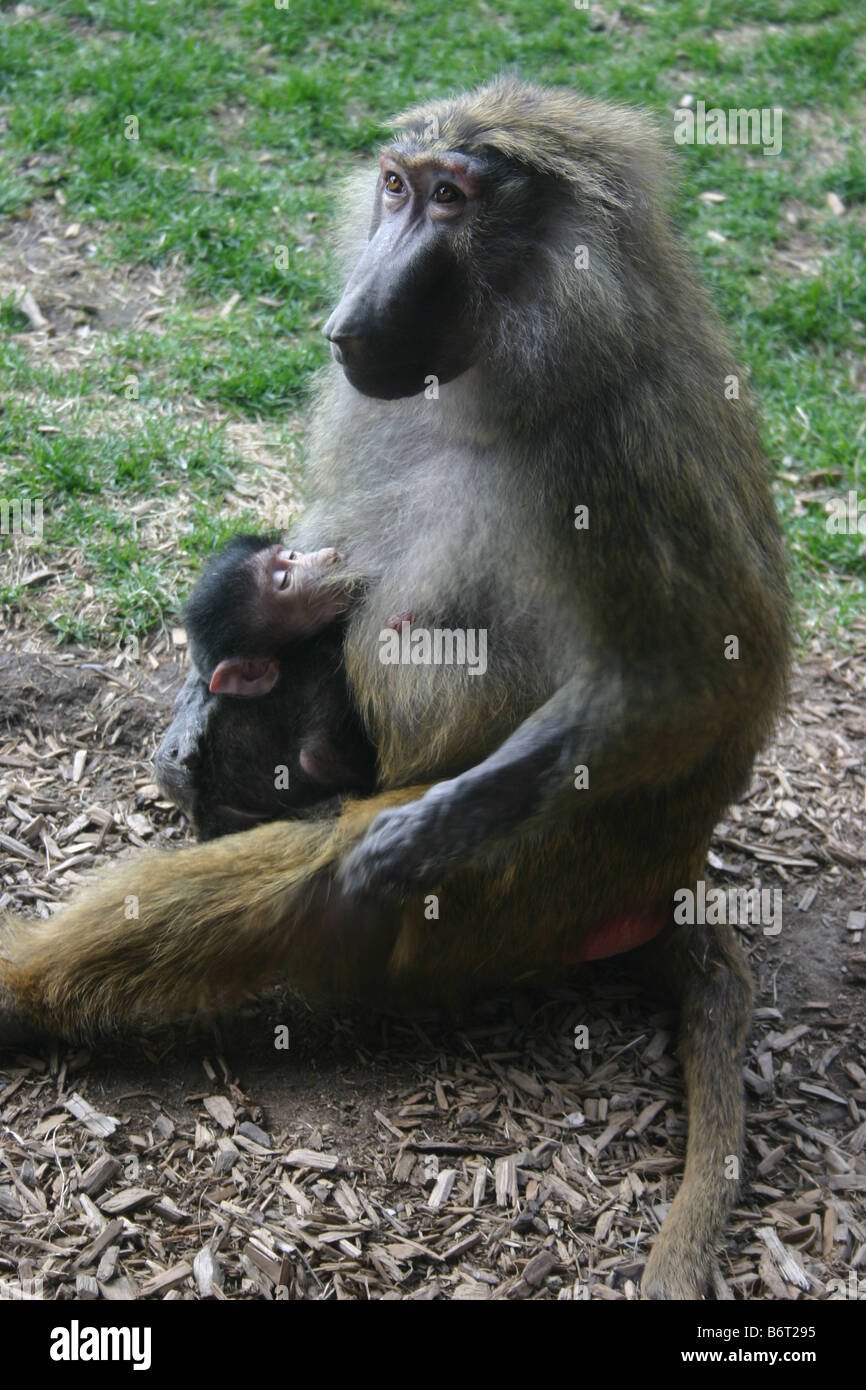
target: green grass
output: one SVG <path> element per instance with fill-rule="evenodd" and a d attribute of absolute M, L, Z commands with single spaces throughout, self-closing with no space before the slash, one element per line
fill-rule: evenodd
<path fill-rule="evenodd" d="M 325 347 L 319 330 L 331 294 L 327 236 L 337 176 L 385 133 L 387 117 L 411 102 L 510 68 L 533 80 L 564 83 L 595 95 L 648 105 L 670 132 L 672 108 L 686 92 L 721 108 L 778 105 L 784 109 L 784 146 L 778 159 L 745 148 L 677 147 L 678 217 L 758 394 L 804 625 L 818 618 L 843 625 L 862 602 L 866 578 L 862 536 L 837 537 L 826 529 L 821 488 L 840 494 L 863 485 L 866 306 L 866 159 L 862 139 L 866 82 L 866 13 L 844 0 L 697 0 L 607 5 L 612 26 L 562 0 L 511 0 L 458 8 L 427 0 L 294 0 L 282 11 L 269 0 L 101 0 L 32 0 L 30 19 L 0 0 L 0 230 L 33 208 L 62 208 L 61 224 L 80 223 L 95 244 L 94 271 L 108 279 L 138 266 L 169 277 L 157 330 L 119 328 L 90 338 L 80 363 L 53 364 L 30 350 L 27 320 L 9 299 L 0 304 L 0 496 L 43 496 L 48 520 L 37 554 L 40 566 L 75 546 L 82 560 L 48 616 L 59 636 L 124 638 L 170 616 L 200 557 L 226 532 L 225 489 L 246 466 L 226 436 L 223 420 L 256 421 L 286 448 Z M 182 504 L 174 547 L 150 552 L 140 544 L 135 506 L 147 498 Z M 87 582 L 106 596 L 106 615 L 100 634 L 75 600 Z M 818 276 L 804 275 L 779 255 L 786 250 L 821 267 Z M 35 598 L 4 580 L 0 601 L 12 605 Z M 140 409 L 126 409 L 124 382 L 135 376 Z M 828 192 L 844 200 L 845 216 L 832 215 Z M 703 190 L 726 195 L 723 202 L 702 202 Z M 286 267 L 276 264 L 276 248 L 287 247 Z"/>

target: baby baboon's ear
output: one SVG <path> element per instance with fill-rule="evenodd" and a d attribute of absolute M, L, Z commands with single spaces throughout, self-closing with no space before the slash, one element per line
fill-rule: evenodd
<path fill-rule="evenodd" d="M 233 658 L 221 661 L 214 670 L 209 685 L 210 693 L 243 697 L 258 697 L 268 694 L 279 680 L 280 666 L 276 660 Z"/>

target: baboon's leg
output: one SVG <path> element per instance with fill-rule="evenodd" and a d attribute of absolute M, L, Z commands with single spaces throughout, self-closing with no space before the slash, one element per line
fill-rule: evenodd
<path fill-rule="evenodd" d="M 7 1047 L 21 1048 L 28 1044 L 35 1046 L 45 1040 L 45 1029 L 37 1023 L 35 1019 L 27 1016 L 21 1012 L 12 993 L 5 987 L 2 979 L 3 967 L 2 959 L 0 959 L 0 1052 Z"/>
<path fill-rule="evenodd" d="M 202 1006 L 237 1004 L 256 990 L 283 977 L 306 993 L 349 991 L 362 964 L 352 956 L 353 939 L 367 945 L 371 969 L 378 969 L 376 930 L 381 935 L 382 975 L 397 924 L 394 913 L 376 905 L 343 905 L 332 896 L 333 868 L 380 810 L 421 794 L 422 787 L 346 803 L 338 819 L 275 822 L 172 854 L 149 853 L 110 872 L 47 922 L 6 918 L 0 921 L 0 1040 L 7 1043 L 24 1035 L 29 1025 L 61 1036 L 139 1020 L 167 1020 Z M 366 930 L 353 930 L 361 912 L 376 913 Z"/>
<path fill-rule="evenodd" d="M 712 1255 L 735 1195 L 742 1156 L 744 1109 L 742 1070 L 744 1046 L 751 1016 L 752 988 L 748 964 L 729 926 L 673 925 L 641 952 L 642 962 L 664 987 L 675 992 L 680 1008 L 680 1045 L 689 1111 L 689 1125 L 684 1179 L 647 1260 L 642 1283 L 643 1297 L 659 1299 L 698 1299 L 704 1296 Z"/>

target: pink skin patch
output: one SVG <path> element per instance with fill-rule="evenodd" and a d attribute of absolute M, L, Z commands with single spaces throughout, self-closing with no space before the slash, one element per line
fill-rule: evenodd
<path fill-rule="evenodd" d="M 625 953 L 643 945 L 656 937 L 669 921 L 668 914 L 659 908 L 619 914 L 597 927 L 578 943 L 574 951 L 567 954 L 566 965 L 606 958 Z"/>

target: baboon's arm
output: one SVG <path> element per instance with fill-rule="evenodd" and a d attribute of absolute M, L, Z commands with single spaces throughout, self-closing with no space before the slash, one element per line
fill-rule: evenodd
<path fill-rule="evenodd" d="M 519 827 L 561 807 L 564 798 L 575 798 L 568 805 L 582 809 L 643 781 L 657 787 L 680 776 L 709 751 L 722 724 L 721 701 L 707 690 L 688 696 L 670 679 L 662 691 L 636 676 L 628 687 L 619 679 L 569 682 L 515 731 L 493 754 L 457 777 L 438 782 L 417 801 L 381 813 L 362 841 L 348 856 L 338 876 L 342 889 L 351 894 L 400 885 L 427 886 L 468 861 L 490 841 L 514 833 Z M 588 786 L 576 789 L 575 767 L 588 769 Z"/>

